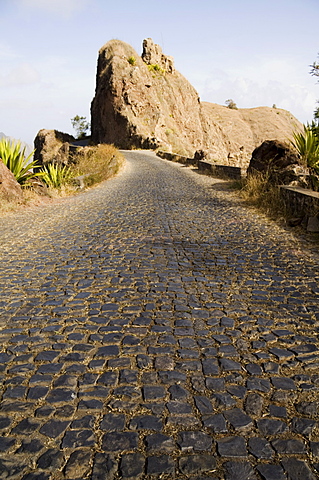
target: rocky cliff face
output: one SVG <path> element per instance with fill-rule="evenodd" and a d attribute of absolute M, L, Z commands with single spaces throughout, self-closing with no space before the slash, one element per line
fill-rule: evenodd
<path fill-rule="evenodd" d="M 265 140 L 287 140 L 297 128 L 301 128 L 301 124 L 287 111 L 265 107 L 236 110 L 221 106 L 200 101 L 198 94 L 190 84 L 174 67 L 173 59 L 163 54 L 162 49 L 149 38 L 143 41 L 143 52 L 141 58 L 130 45 L 118 40 L 111 40 L 99 50 L 95 96 L 92 102 L 91 115 L 92 140 L 96 143 L 112 143 L 121 148 L 157 148 L 189 156 L 193 156 L 197 150 L 203 150 L 208 160 L 227 165 L 248 166 L 252 151 Z"/>
<path fill-rule="evenodd" d="M 92 140 L 97 143 L 113 143 L 117 146 L 124 148 L 138 147 L 151 148 L 158 147 L 182 151 L 189 154 L 201 146 L 202 140 L 201 113 L 199 98 L 197 92 L 181 74 L 174 70 L 172 59 L 164 56 L 158 46 L 154 46 L 150 40 L 144 42 L 143 60 L 127 43 L 116 40 L 111 40 L 99 52 L 96 87 L 96 93 L 91 108 L 91 118 Z"/>

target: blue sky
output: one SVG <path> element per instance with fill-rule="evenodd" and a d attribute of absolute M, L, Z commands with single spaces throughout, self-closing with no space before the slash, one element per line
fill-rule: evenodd
<path fill-rule="evenodd" d="M 319 13 L 319 0 L 88 0 L 0 0 L 0 132 L 31 143 L 40 128 L 53 128 L 73 134 L 70 119 L 78 114 L 90 118 L 90 104 L 94 94 L 97 57 L 99 48 L 112 38 L 118 38 L 130 44 L 141 54 L 143 39 L 149 37 L 162 46 L 164 53 L 174 56 L 176 67 L 196 88 L 202 100 L 222 104 L 230 97 L 242 108 L 266 105 L 288 109 L 302 122 L 311 121 L 316 102 L 319 97 L 319 83 L 309 73 L 311 64 L 316 60 L 319 49 L 318 25 Z"/>

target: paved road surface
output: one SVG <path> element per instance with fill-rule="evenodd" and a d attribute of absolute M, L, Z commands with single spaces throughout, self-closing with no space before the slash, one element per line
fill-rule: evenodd
<path fill-rule="evenodd" d="M 0 220 L 1 297 L 0 302 L 0 366 L 2 386 L 0 409 L 0 479 L 37 480 L 80 479 L 144 479 L 306 480 L 319 478 L 319 451 L 318 408 L 319 370 L 318 329 L 319 316 L 318 257 L 281 228 L 244 208 L 219 180 L 199 175 L 187 168 L 158 159 L 151 153 L 127 152 L 127 164 L 123 173 L 102 186 L 61 202 Z"/>

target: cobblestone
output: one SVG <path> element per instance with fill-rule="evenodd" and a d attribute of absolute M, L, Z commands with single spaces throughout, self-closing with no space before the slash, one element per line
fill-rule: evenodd
<path fill-rule="evenodd" d="M 244 206 L 224 181 L 197 174 L 190 169 L 158 159 L 150 152 L 126 152 L 127 163 L 122 173 L 99 187 L 44 207 L 33 209 L 0 219 L 0 275 L 1 285 L 0 320 L 0 480 L 83 480 L 155 479 L 200 480 L 313 480 L 319 477 L 319 430 L 318 426 L 319 384 L 319 304 L 318 300 L 319 258 L 314 245 Z"/>

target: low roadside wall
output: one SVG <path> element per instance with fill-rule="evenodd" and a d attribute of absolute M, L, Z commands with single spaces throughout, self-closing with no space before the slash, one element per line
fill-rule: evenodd
<path fill-rule="evenodd" d="M 156 154 L 161 158 L 162 158 L 179 163 L 180 163 L 187 166 L 196 166 L 197 168 L 197 161 L 196 159 L 187 157 L 172 153 L 161 151 L 157 151 Z"/>
<path fill-rule="evenodd" d="M 319 193 L 305 188 L 289 186 L 281 186 L 280 191 L 287 211 L 290 215 L 301 219 L 302 223 L 307 229 L 308 231 L 319 232 Z"/>
<path fill-rule="evenodd" d="M 281 194 L 283 199 L 285 203 L 286 208 L 290 210 L 290 214 L 291 213 L 297 216 L 316 216 L 319 212 L 319 193 L 311 190 L 299 187 L 287 186 L 281 186 Z"/>
<path fill-rule="evenodd" d="M 160 151 L 156 153 L 160 157 L 172 161 L 180 163 L 187 166 L 194 166 L 198 168 L 198 170 L 206 174 L 221 178 L 239 179 L 246 176 L 246 170 L 238 167 L 211 164 L 207 162 L 193 158 L 190 158 L 171 153 Z"/>
<path fill-rule="evenodd" d="M 240 179 L 246 175 L 246 170 L 242 169 L 239 167 L 219 165 L 212 164 L 199 160 L 198 163 L 198 167 L 199 171 L 202 171 L 209 174 L 217 177 L 235 179 Z"/>

